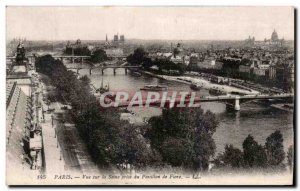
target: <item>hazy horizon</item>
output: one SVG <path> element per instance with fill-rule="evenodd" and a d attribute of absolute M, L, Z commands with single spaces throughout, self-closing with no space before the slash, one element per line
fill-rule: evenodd
<path fill-rule="evenodd" d="M 249 35 L 259 41 L 261 41 L 265 38 L 270 39 L 272 32 L 276 30 L 279 37 L 288 40 L 294 40 L 294 11 L 293 7 L 20 7 L 8 6 L 6 10 L 6 23 L 7 27 L 6 36 L 7 40 L 11 40 L 14 38 L 24 38 L 35 41 L 39 40 L 54 41 L 74 40 L 78 39 L 85 40 L 105 40 L 106 34 L 108 35 L 108 39 L 112 40 L 114 34 L 125 34 L 125 39 L 134 40 L 156 40 L 185 41 L 193 40 L 204 41 L 239 41 L 247 39 Z"/>

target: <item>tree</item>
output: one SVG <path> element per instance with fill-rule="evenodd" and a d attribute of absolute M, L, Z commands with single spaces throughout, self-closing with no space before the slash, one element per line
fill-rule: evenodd
<path fill-rule="evenodd" d="M 173 166 L 178 167 L 180 166 L 187 167 L 191 166 L 191 160 L 194 154 L 193 148 L 193 144 L 190 140 L 181 138 L 170 137 L 165 139 L 163 143 L 161 149 L 161 153 L 164 161 L 172 165 Z"/>
<path fill-rule="evenodd" d="M 207 170 L 209 159 L 215 154 L 215 144 L 212 136 L 215 131 L 218 124 L 214 114 L 208 111 L 205 114 L 202 109 L 196 108 L 173 108 L 169 109 L 163 110 L 162 116 L 156 117 L 152 117 L 149 121 L 151 127 L 148 134 L 151 142 L 151 146 L 159 152 L 161 153 L 164 161 L 174 166 L 180 166 L 182 165 L 187 168 L 194 170 Z"/>
<path fill-rule="evenodd" d="M 219 160 L 223 162 L 223 165 L 228 166 L 230 166 L 234 168 L 238 168 L 243 166 L 243 153 L 240 149 L 236 148 L 232 145 L 230 144 L 225 146 L 225 150 L 221 156 L 219 156 Z"/>
<path fill-rule="evenodd" d="M 256 167 L 266 167 L 268 163 L 267 162 L 267 156 L 265 150 L 263 146 L 258 144 L 255 150 L 256 150 L 256 152 L 254 156 L 254 161 L 253 166 Z"/>
<path fill-rule="evenodd" d="M 87 46 L 80 46 L 76 47 L 66 47 L 65 52 L 64 50 L 65 54 L 72 55 L 72 54 L 82 56 L 90 56 L 91 54 L 91 53 Z"/>
<path fill-rule="evenodd" d="M 153 63 L 151 59 L 147 57 L 145 58 L 144 59 L 142 63 L 142 66 L 146 69 L 148 69 L 153 66 Z"/>
<path fill-rule="evenodd" d="M 102 49 L 98 49 L 96 50 L 95 50 L 91 56 L 90 61 L 94 63 L 97 63 L 102 62 L 108 60 L 108 58 L 105 51 Z"/>
<path fill-rule="evenodd" d="M 147 54 L 147 53 L 144 49 L 140 47 L 140 48 L 135 49 L 133 54 L 129 55 L 127 58 L 127 60 L 130 64 L 135 65 L 140 65 L 144 62 L 142 61 L 145 61 Z M 149 61 L 148 59 L 147 61 Z"/>
<path fill-rule="evenodd" d="M 268 137 L 267 137 L 265 145 L 266 152 L 268 160 L 268 164 L 272 166 L 276 166 L 282 163 L 285 157 L 285 154 L 283 144 L 283 137 L 280 131 L 278 130 L 277 130 Z"/>
<path fill-rule="evenodd" d="M 267 163 L 267 157 L 265 151 L 263 147 L 257 143 L 251 135 L 247 135 L 249 136 L 244 140 L 243 144 L 244 160 L 246 166 L 251 167 L 265 167 Z"/>
<path fill-rule="evenodd" d="M 210 158 L 214 156 L 216 148 L 216 146 L 211 134 L 203 128 L 196 127 L 196 130 L 194 142 L 194 149 L 195 155 L 194 153 L 193 168 L 195 170 L 207 170 L 209 165 L 209 162 Z"/>
<path fill-rule="evenodd" d="M 121 164 L 130 164 L 130 165 L 135 167 L 136 168 L 143 168 L 147 166 L 151 166 L 161 160 L 159 156 L 154 154 L 153 151 L 147 143 L 145 138 L 140 133 L 140 127 L 131 125 L 132 124 L 126 123 L 122 125 L 120 125 L 119 129 L 121 141 L 120 148 L 118 152 L 118 163 Z"/>

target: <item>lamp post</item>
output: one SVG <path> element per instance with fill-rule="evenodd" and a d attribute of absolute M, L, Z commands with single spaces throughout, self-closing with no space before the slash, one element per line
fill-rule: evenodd
<path fill-rule="evenodd" d="M 53 115 L 51 115 L 51 119 L 52 129 L 54 124 L 53 119 Z"/>
<path fill-rule="evenodd" d="M 56 139 L 57 139 L 57 149 L 59 146 L 58 135 Z"/>

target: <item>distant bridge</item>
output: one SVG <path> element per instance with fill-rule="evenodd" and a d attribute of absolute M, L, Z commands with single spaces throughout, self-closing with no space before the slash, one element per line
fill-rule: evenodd
<path fill-rule="evenodd" d="M 113 69 L 113 73 L 116 74 L 116 70 L 120 68 L 126 69 L 125 70 L 125 74 L 127 74 L 128 70 L 133 69 L 140 69 L 141 67 L 142 66 L 137 66 L 121 65 L 115 65 L 99 66 L 91 66 L 93 65 L 82 67 L 83 66 L 79 67 L 81 66 L 73 67 L 71 65 L 71 67 L 67 65 L 67 69 L 76 69 L 77 73 L 79 73 L 79 70 L 84 69 L 89 69 L 89 72 L 90 76 L 92 74 L 92 70 L 101 70 L 101 73 L 104 74 L 104 70 L 109 69 L 107 68 L 111 68 Z"/>
<path fill-rule="evenodd" d="M 91 56 L 87 56 L 71 55 L 60 55 L 44 54 L 46 55 L 50 55 L 54 58 L 56 59 L 60 59 L 62 62 L 67 59 L 67 60 L 71 60 L 71 63 L 74 63 L 74 61 L 80 59 L 80 63 L 83 63 L 85 59 L 86 60 L 87 60 L 91 58 Z M 35 63 L 36 56 L 37 57 L 41 55 L 31 54 L 33 55 L 26 55 L 26 57 L 30 62 L 31 63 Z M 123 59 L 127 57 L 126 55 L 108 55 L 108 58 L 112 58 Z M 17 56 L 7 56 L 6 58 L 7 60 L 11 60 L 11 62 L 15 61 L 16 57 Z"/>
<path fill-rule="evenodd" d="M 86 59 L 90 59 L 90 56 L 83 56 L 67 55 L 58 55 L 44 54 L 46 55 L 50 55 L 54 58 L 56 59 L 60 59 L 63 63 L 64 59 L 70 59 L 73 64 L 75 59 L 80 59 L 80 63 L 84 63 L 82 62 Z M 30 55 L 26 55 L 26 59 L 27 57 L 28 59 L 31 63 L 34 63 L 36 58 L 39 56 L 37 55 L 34 54 Z M 7 60 L 11 60 L 13 62 L 16 58 L 16 56 L 7 56 L 6 58 Z"/>
<path fill-rule="evenodd" d="M 233 107 L 236 111 L 240 111 L 240 105 L 247 102 L 254 100 L 267 100 L 271 99 L 282 100 L 290 99 L 294 97 L 294 94 L 287 93 L 285 94 L 278 94 L 270 95 L 266 94 L 250 95 L 245 95 L 241 96 L 237 95 L 212 96 L 206 96 L 196 97 L 193 102 L 194 103 L 209 102 L 221 102 Z M 159 107 L 170 108 L 178 106 L 179 104 L 183 104 L 187 106 L 192 102 L 189 97 L 185 97 L 187 98 L 183 102 L 180 97 L 173 100 L 175 101 L 166 100 L 165 104 L 160 101 L 162 100 L 155 101 L 150 103 L 149 106 L 154 107 Z M 130 102 L 125 102 L 118 104 L 118 107 L 126 107 L 131 106 L 135 107 L 140 106 L 138 103 L 130 104 Z M 144 107 L 147 103 L 146 100 L 143 100 L 142 104 Z"/>

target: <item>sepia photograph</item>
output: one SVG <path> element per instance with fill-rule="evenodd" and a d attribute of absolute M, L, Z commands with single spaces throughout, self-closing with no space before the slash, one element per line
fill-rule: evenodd
<path fill-rule="evenodd" d="M 5 10 L 6 34 L 6 132 L 5 136 L 6 184 L 10 186 L 25 185 L 49 186 L 76 185 L 110 186 L 114 185 L 173 186 L 293 186 L 295 182 L 295 108 L 295 27 L 296 9 L 291 6 L 140 6 L 7 6 Z"/>

